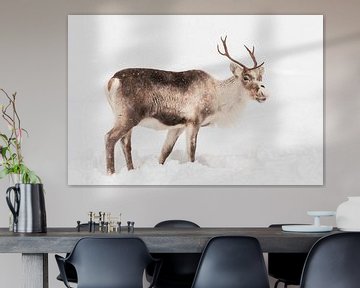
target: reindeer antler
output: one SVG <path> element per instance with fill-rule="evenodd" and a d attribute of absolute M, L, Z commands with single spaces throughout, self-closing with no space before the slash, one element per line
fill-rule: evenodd
<path fill-rule="evenodd" d="M 233 62 L 239 65 L 245 69 L 248 70 L 252 70 L 260 67 L 265 63 L 263 62 L 259 65 L 257 65 L 257 62 L 254 53 L 255 48 L 253 47 L 252 51 L 245 45 L 244 45 L 246 49 L 249 53 L 254 63 L 254 66 L 250 68 L 239 62 L 231 57 L 228 51 L 226 43 L 227 37 L 226 35 L 225 38 L 220 38 L 222 42 L 224 48 L 224 52 L 221 52 L 219 48 L 219 44 L 217 45 L 217 49 L 220 55 L 225 56 Z"/>
<path fill-rule="evenodd" d="M 264 63 L 263 61 L 260 65 L 257 65 L 257 63 L 254 53 L 255 48 L 254 45 L 252 51 L 250 51 L 250 50 L 245 44 L 244 46 L 250 55 L 254 63 L 254 67 L 250 69 L 253 69 L 261 67 Z"/>
<path fill-rule="evenodd" d="M 222 42 L 224 48 L 224 52 L 221 52 L 219 48 L 219 44 L 217 44 L 217 49 L 220 55 L 225 56 L 231 60 L 233 62 L 239 65 L 245 69 L 250 69 L 244 65 L 231 57 L 228 51 L 226 43 L 227 37 L 226 35 L 224 39 L 222 37 L 220 38 Z"/>

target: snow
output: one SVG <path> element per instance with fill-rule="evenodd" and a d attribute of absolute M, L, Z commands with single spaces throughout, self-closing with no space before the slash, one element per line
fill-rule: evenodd
<path fill-rule="evenodd" d="M 317 185 L 322 176 L 318 168 L 322 163 L 321 151 L 310 151 L 305 149 L 301 151 L 284 151 L 275 155 L 272 150 L 262 149 L 252 153 L 236 155 L 220 155 L 200 154 L 194 163 L 184 161 L 185 156 L 183 151 L 176 150 L 165 165 L 158 164 L 156 154 L 136 158 L 135 170 L 128 171 L 123 160 L 117 161 L 121 168 L 116 173 L 110 176 L 105 173 L 104 155 L 100 155 L 92 161 L 83 162 L 73 165 L 79 169 L 73 169 L 69 175 L 69 182 L 73 185 L 96 185 L 100 183 L 104 185 L 224 185 Z M 99 163 L 103 161 L 102 165 L 93 165 L 94 162 Z M 269 169 L 274 170 L 269 175 Z"/>

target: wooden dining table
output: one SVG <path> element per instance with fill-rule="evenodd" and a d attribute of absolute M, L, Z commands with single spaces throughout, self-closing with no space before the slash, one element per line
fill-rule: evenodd
<path fill-rule="evenodd" d="M 128 231 L 127 227 L 123 227 L 121 231 L 108 233 L 99 231 L 90 232 L 86 229 L 79 231 L 75 228 L 48 228 L 47 233 L 29 233 L 25 234 L 9 232 L 7 228 L 0 228 L 0 253 L 22 253 L 23 288 L 48 288 L 48 253 L 66 253 L 71 251 L 77 241 L 84 237 L 139 237 L 144 241 L 151 253 L 201 253 L 209 239 L 216 236 L 229 235 L 234 235 L 251 236 L 257 238 L 264 253 L 272 252 L 285 253 L 291 252 L 296 253 L 308 252 L 316 241 L 322 237 L 329 234 L 338 233 L 336 229 L 331 232 L 323 233 L 315 233 L 283 232 L 280 227 L 233 227 L 211 228 L 136 228 L 132 231 Z"/>

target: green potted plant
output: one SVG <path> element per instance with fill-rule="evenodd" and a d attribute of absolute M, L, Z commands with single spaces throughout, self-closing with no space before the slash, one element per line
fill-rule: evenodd
<path fill-rule="evenodd" d="M 21 125 L 21 121 L 16 106 L 16 93 L 9 95 L 5 90 L 0 88 L 0 91 L 5 100 L 0 102 L 1 117 L 8 128 L 5 133 L 0 128 L 0 179 L 10 175 L 13 185 L 6 190 L 6 200 L 13 217 L 13 222 L 9 229 L 15 232 L 28 233 L 39 233 L 47 231 L 44 192 L 40 177 L 37 175 L 25 165 L 21 149 L 23 136 L 29 134 Z"/>
<path fill-rule="evenodd" d="M 9 175 L 14 183 L 41 183 L 41 179 L 31 170 L 25 165 L 21 150 L 22 141 L 24 135 L 28 135 L 28 133 L 21 125 L 21 121 L 16 108 L 16 92 L 10 96 L 4 89 L 0 89 L 1 93 L 5 96 L 6 104 L 0 104 L 1 115 L 8 128 L 7 134 L 0 130 L 0 168 L 1 166 L 0 175 L 0 179 L 1 179 Z"/>

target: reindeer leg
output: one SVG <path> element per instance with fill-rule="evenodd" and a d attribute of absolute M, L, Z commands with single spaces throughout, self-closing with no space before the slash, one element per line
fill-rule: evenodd
<path fill-rule="evenodd" d="M 107 133 L 105 137 L 106 149 L 106 161 L 107 173 L 111 175 L 115 172 L 114 163 L 114 151 L 115 145 L 119 139 L 123 138 L 132 128 L 134 125 L 128 121 L 127 121 L 122 118 L 122 120 L 123 121 L 117 120 L 113 128 Z M 124 121 L 126 123 L 121 123 Z"/>
<path fill-rule="evenodd" d="M 128 170 L 130 170 L 134 169 L 132 160 L 131 149 L 131 137 L 132 129 L 130 129 L 121 139 L 122 148 L 125 158 Z"/>
<path fill-rule="evenodd" d="M 195 160 L 195 154 L 197 141 L 197 137 L 200 126 L 199 125 L 195 123 L 190 123 L 186 128 L 186 132 L 187 148 L 188 158 L 190 162 L 194 162 Z"/>
<path fill-rule="evenodd" d="M 165 161 L 172 151 L 175 144 L 178 138 L 184 130 L 184 128 L 179 128 L 175 129 L 170 129 L 168 132 L 166 139 L 162 148 L 161 153 L 159 160 L 160 165 L 161 164 L 164 164 Z"/>

